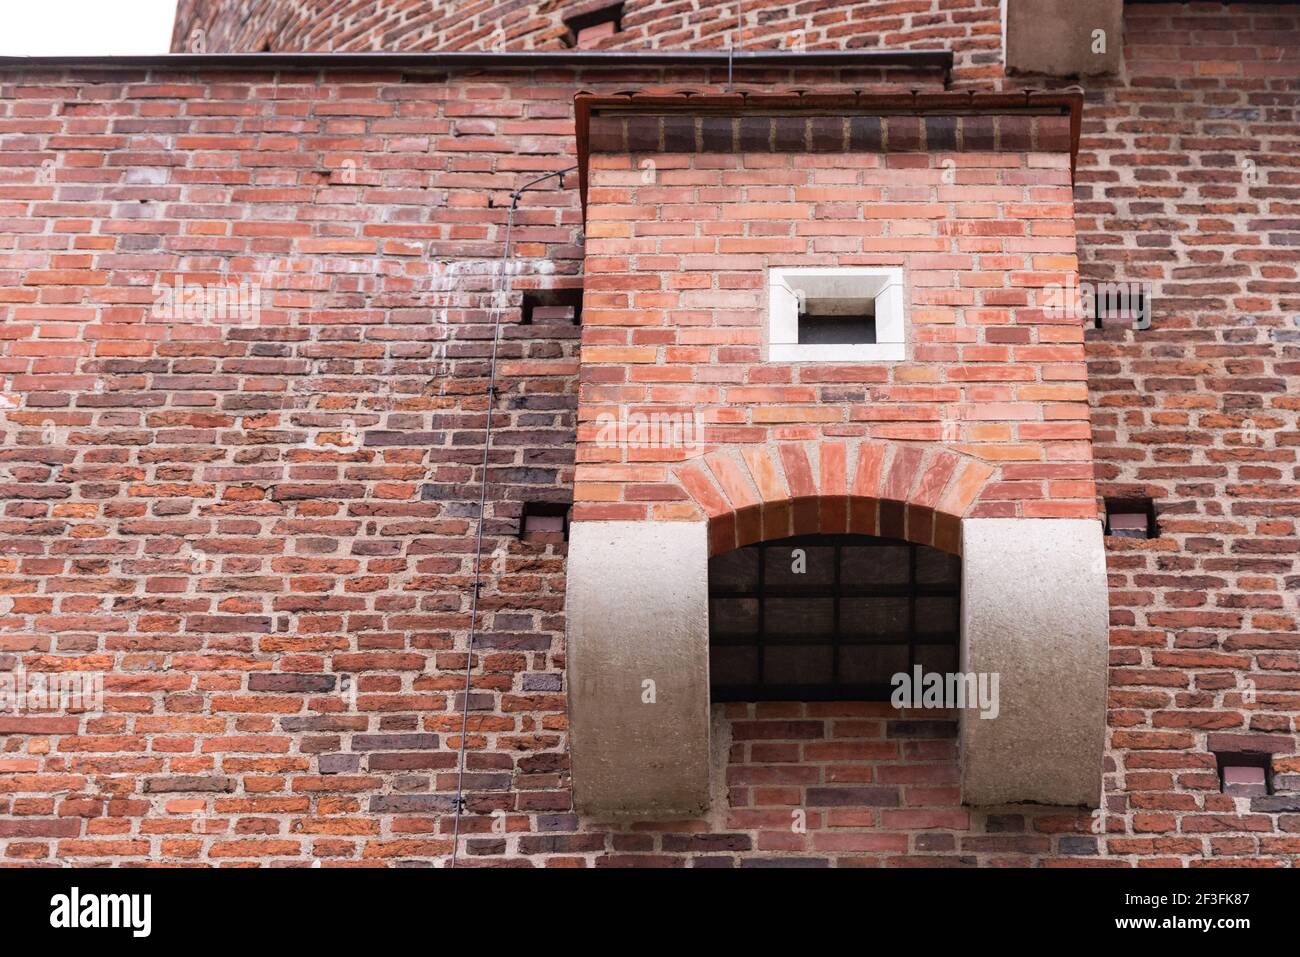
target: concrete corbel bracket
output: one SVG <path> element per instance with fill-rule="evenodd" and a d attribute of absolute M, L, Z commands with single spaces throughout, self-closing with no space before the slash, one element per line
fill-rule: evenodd
<path fill-rule="evenodd" d="M 984 718 L 979 711 L 964 710 L 960 718 L 962 802 L 976 806 L 1032 803 L 1065 806 L 1099 806 L 1105 733 L 1109 619 L 1104 547 L 1100 522 L 1080 519 L 967 519 L 962 522 L 962 672 L 998 674 L 999 699 L 996 717 Z"/>
<path fill-rule="evenodd" d="M 566 651 L 570 715 L 570 742 L 575 808 L 592 817 L 682 818 L 701 815 L 709 806 L 708 539 L 706 522 L 575 522 L 570 533 L 566 593 L 568 632 Z"/>

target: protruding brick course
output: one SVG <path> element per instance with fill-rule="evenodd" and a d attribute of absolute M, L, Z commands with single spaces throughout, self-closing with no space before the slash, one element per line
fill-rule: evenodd
<path fill-rule="evenodd" d="M 591 150 L 599 152 L 765 152 L 838 152 L 864 150 L 876 152 L 944 152 L 961 150 L 1027 152 L 1069 152 L 1072 146 L 1069 116 L 853 116 L 821 117 L 793 116 L 733 116 L 604 115 L 593 118 L 590 128 Z"/>

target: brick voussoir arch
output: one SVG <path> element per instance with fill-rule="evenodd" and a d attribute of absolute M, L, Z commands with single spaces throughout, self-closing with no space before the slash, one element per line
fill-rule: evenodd
<path fill-rule="evenodd" d="M 900 443 L 844 440 L 815 440 L 714 451 L 682 463 L 673 470 L 678 483 L 708 520 L 710 556 L 756 542 L 796 535 L 822 533 L 855 533 L 897 538 L 960 554 L 960 521 L 974 506 L 995 469 L 987 463 L 947 449 Z"/>

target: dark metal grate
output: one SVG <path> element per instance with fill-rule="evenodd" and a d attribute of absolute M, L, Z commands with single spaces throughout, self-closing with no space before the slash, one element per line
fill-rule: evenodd
<path fill-rule="evenodd" d="M 891 675 L 919 664 L 927 671 L 956 671 L 960 626 L 960 558 L 930 547 L 893 539 L 853 535 L 801 536 L 752 545 L 713 557 L 709 564 L 711 690 L 714 701 L 797 700 L 887 700 L 892 692 Z"/>

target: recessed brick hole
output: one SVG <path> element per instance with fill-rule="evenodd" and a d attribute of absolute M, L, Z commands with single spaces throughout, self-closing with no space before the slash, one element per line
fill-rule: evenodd
<path fill-rule="evenodd" d="M 524 292 L 521 308 L 521 324 L 571 323 L 578 326 L 581 322 L 582 298 L 582 288 L 572 289 L 532 290 Z"/>
<path fill-rule="evenodd" d="M 1154 505 L 1151 498 L 1138 499 L 1106 499 L 1106 536 L 1147 539 L 1158 537 L 1158 527 Z"/>
<path fill-rule="evenodd" d="M 1255 797 L 1266 796 L 1272 793 L 1271 755 L 1235 752 L 1214 752 L 1220 778 L 1222 792 L 1231 796 L 1244 797 Z"/>
<path fill-rule="evenodd" d="M 570 47 L 587 48 L 597 45 L 599 41 L 622 30 L 621 22 L 624 4 L 621 2 L 594 7 L 566 18 L 564 22 L 569 31 L 565 41 Z"/>
<path fill-rule="evenodd" d="M 570 505 L 565 503 L 537 502 L 526 504 L 520 527 L 520 536 L 522 540 L 541 544 L 565 542 L 568 538 Z"/>
<path fill-rule="evenodd" d="M 1121 285 L 1115 290 L 1105 289 L 1102 283 L 1093 298 L 1093 321 L 1096 329 L 1132 326 L 1141 321 L 1147 314 L 1147 304 L 1144 290 Z"/>

